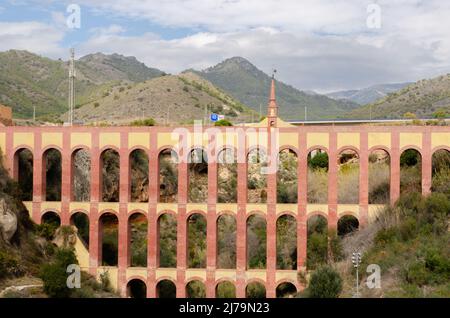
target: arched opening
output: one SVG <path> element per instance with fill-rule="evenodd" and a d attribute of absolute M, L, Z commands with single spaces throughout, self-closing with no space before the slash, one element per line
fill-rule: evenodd
<path fill-rule="evenodd" d="M 254 149 L 249 152 L 247 159 L 247 181 L 248 203 L 267 203 L 267 176 L 264 170 L 267 168 L 267 157 L 263 150 L 259 149 Z"/>
<path fill-rule="evenodd" d="M 296 153 L 290 149 L 285 149 L 280 152 L 278 158 L 277 183 L 277 203 L 297 203 L 298 193 L 298 180 L 297 175 L 298 159 Z"/>
<path fill-rule="evenodd" d="M 176 285 L 170 280 L 165 279 L 158 282 L 156 289 L 157 297 L 160 298 L 176 298 Z"/>
<path fill-rule="evenodd" d="M 262 283 L 258 282 L 250 282 L 246 287 L 246 298 L 266 298 L 266 289 L 264 285 Z"/>
<path fill-rule="evenodd" d="M 297 269 L 297 224 L 296 220 L 293 216 L 285 214 L 281 216 L 277 219 L 276 226 L 277 261 L 277 269 L 290 270 Z"/>
<path fill-rule="evenodd" d="M 158 219 L 158 245 L 159 267 L 164 268 L 176 268 L 177 264 L 177 221 L 175 216 L 169 213 L 163 213 Z"/>
<path fill-rule="evenodd" d="M 237 165 L 235 153 L 232 149 L 227 148 L 221 151 L 218 156 L 218 164 L 217 187 L 217 196 L 218 194 L 217 203 L 237 203 Z"/>
<path fill-rule="evenodd" d="M 48 150 L 44 153 L 43 161 L 46 167 L 45 174 L 45 195 L 46 201 L 61 201 L 62 170 L 62 159 L 60 151 L 52 148 Z"/>
<path fill-rule="evenodd" d="M 450 151 L 442 149 L 444 150 L 439 150 L 434 153 L 432 159 L 432 182 L 431 191 L 436 192 L 443 193 L 450 197 Z"/>
<path fill-rule="evenodd" d="M 279 284 L 276 289 L 276 297 L 279 298 L 294 298 L 297 294 L 297 289 L 294 284 L 293 284 L 289 282 L 285 282 L 280 284 Z"/>
<path fill-rule="evenodd" d="M 307 162 L 308 160 L 308 170 L 307 199 L 308 203 L 315 204 L 328 204 L 328 176 L 329 160 L 327 152 L 320 149 L 316 149 L 309 152 Z"/>
<path fill-rule="evenodd" d="M 359 204 L 359 182 L 360 172 L 359 161 L 359 157 L 358 153 L 353 150 L 348 149 L 342 151 L 339 156 L 338 163 L 338 204 Z"/>
<path fill-rule="evenodd" d="M 234 216 L 225 214 L 220 216 L 217 220 L 217 268 L 224 269 L 232 269 L 236 268 L 236 220 Z"/>
<path fill-rule="evenodd" d="M 266 220 L 262 216 L 258 215 L 251 215 L 247 220 L 247 269 L 266 269 L 266 242 L 267 238 L 266 227 Z"/>
<path fill-rule="evenodd" d="M 342 237 L 343 236 L 350 234 L 359 229 L 359 222 L 357 218 L 351 215 L 344 215 L 338 220 L 337 229 L 338 233 L 337 234 Z"/>
<path fill-rule="evenodd" d="M 49 240 L 53 239 L 56 231 L 60 226 L 61 225 L 61 221 L 59 216 L 56 212 L 52 212 L 50 211 L 45 213 L 44 213 L 41 218 L 41 224 L 39 228 L 40 234 Z"/>
<path fill-rule="evenodd" d="M 306 265 L 309 270 L 315 269 L 321 265 L 326 263 L 328 258 L 328 223 L 326 218 L 320 215 L 314 215 L 307 219 L 307 258 Z"/>
<path fill-rule="evenodd" d="M 171 149 L 166 149 L 160 152 L 158 162 L 159 160 L 159 202 L 168 203 L 177 203 L 178 183 L 178 157 L 175 151 Z"/>
<path fill-rule="evenodd" d="M 147 267 L 147 238 L 148 224 L 147 219 L 145 215 L 141 213 L 133 213 L 129 218 L 129 231 L 130 261 L 131 267 Z"/>
<path fill-rule="evenodd" d="M 127 287 L 127 296 L 130 298 L 146 298 L 147 294 L 147 288 L 145 282 L 139 279 L 133 279 L 128 282 Z"/>
<path fill-rule="evenodd" d="M 14 161 L 16 166 L 14 170 L 17 172 L 15 177 L 18 183 L 20 191 L 20 200 L 25 201 L 33 201 L 33 155 L 31 151 L 27 149 L 19 149 L 15 154 L 15 159 Z"/>
<path fill-rule="evenodd" d="M 373 150 L 369 156 L 369 204 L 388 204 L 390 201 L 390 158 L 389 153 L 384 150 Z"/>
<path fill-rule="evenodd" d="M 75 226 L 77 228 L 77 232 L 78 238 L 82 241 L 86 248 L 90 247 L 89 246 L 89 218 L 86 214 L 81 212 L 76 212 L 78 213 L 74 213 L 71 217 L 71 225 Z"/>
<path fill-rule="evenodd" d="M 207 243 L 206 239 L 207 231 L 207 222 L 205 217 L 200 214 L 196 213 L 191 215 L 188 219 L 187 223 L 188 239 L 188 268 L 206 268 L 206 249 Z"/>
<path fill-rule="evenodd" d="M 235 286 L 232 282 L 228 281 L 222 281 L 216 285 L 216 298 L 236 298 L 236 290 Z"/>
<path fill-rule="evenodd" d="M 191 151 L 188 158 L 189 183 L 188 184 L 188 199 L 189 203 L 207 203 L 208 191 L 208 160 L 206 152 L 202 149 L 197 148 Z"/>
<path fill-rule="evenodd" d="M 400 194 L 407 193 L 415 192 L 422 193 L 422 161 L 421 154 L 417 150 L 413 149 L 407 149 L 401 154 L 400 161 Z"/>
<path fill-rule="evenodd" d="M 101 198 L 103 202 L 119 202 L 120 188 L 120 157 L 118 152 L 111 149 L 109 149 L 104 151 L 101 155 L 100 161 L 101 165 Z"/>
<path fill-rule="evenodd" d="M 103 266 L 117 266 L 118 262 L 118 218 L 113 214 L 108 212 L 101 215 L 99 222 L 100 228 L 101 230 L 99 231 L 101 246 L 101 252 L 100 263 Z"/>
<path fill-rule="evenodd" d="M 194 280 L 189 282 L 186 286 L 186 297 L 189 298 L 206 298 L 206 291 L 204 283 L 198 280 Z"/>
<path fill-rule="evenodd" d="M 131 202 L 148 202 L 149 196 L 148 188 L 149 184 L 149 161 L 148 156 L 145 151 L 140 149 L 136 149 L 130 153 L 129 159 L 130 171 L 130 196 Z"/>
<path fill-rule="evenodd" d="M 91 198 L 90 197 L 90 190 L 91 168 L 91 158 L 90 154 L 87 150 L 83 149 L 77 149 L 72 155 L 72 188 L 71 186 L 73 201 L 80 202 L 89 202 Z"/>

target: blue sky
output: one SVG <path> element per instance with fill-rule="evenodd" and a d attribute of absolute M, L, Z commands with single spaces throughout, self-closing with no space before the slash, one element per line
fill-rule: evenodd
<path fill-rule="evenodd" d="M 0 5 L 0 51 L 11 49 L 25 49 L 47 57 L 67 59 L 68 50 L 72 45 L 76 49 L 77 57 L 96 52 L 113 53 L 134 56 L 149 66 L 158 68 L 171 73 L 176 73 L 188 68 L 204 69 L 232 56 L 243 56 L 268 74 L 274 66 L 278 69 L 278 78 L 300 89 L 324 92 L 342 89 L 360 88 L 375 84 L 411 81 L 435 76 L 450 72 L 450 3 L 436 0 L 246 0 L 80 0 L 76 1 L 36 0 L 1 0 Z M 67 6 L 72 3 L 78 4 L 81 9 L 81 28 L 71 30 L 67 25 Z"/>

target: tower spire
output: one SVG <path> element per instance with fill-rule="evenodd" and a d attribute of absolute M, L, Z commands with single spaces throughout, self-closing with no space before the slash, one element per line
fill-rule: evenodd
<path fill-rule="evenodd" d="M 275 127 L 278 115 L 278 107 L 276 101 L 275 79 L 275 77 L 276 69 L 275 71 L 274 69 L 272 76 L 271 84 L 269 101 L 268 108 L 268 117 L 267 115 L 268 121 L 268 125 L 271 127 Z"/>

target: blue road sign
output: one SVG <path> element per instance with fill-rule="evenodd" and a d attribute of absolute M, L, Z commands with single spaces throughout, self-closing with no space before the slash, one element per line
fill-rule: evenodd
<path fill-rule="evenodd" d="M 217 122 L 219 119 L 219 118 L 218 114 L 212 113 L 210 116 L 210 120 L 213 122 Z"/>

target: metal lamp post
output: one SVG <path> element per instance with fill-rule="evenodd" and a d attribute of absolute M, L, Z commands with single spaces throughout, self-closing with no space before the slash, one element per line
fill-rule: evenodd
<path fill-rule="evenodd" d="M 352 254 L 352 261 L 353 265 L 356 269 L 356 293 L 355 297 L 358 298 L 359 298 L 359 267 L 361 263 L 361 253 L 359 252 L 355 252 L 353 253 Z"/>

